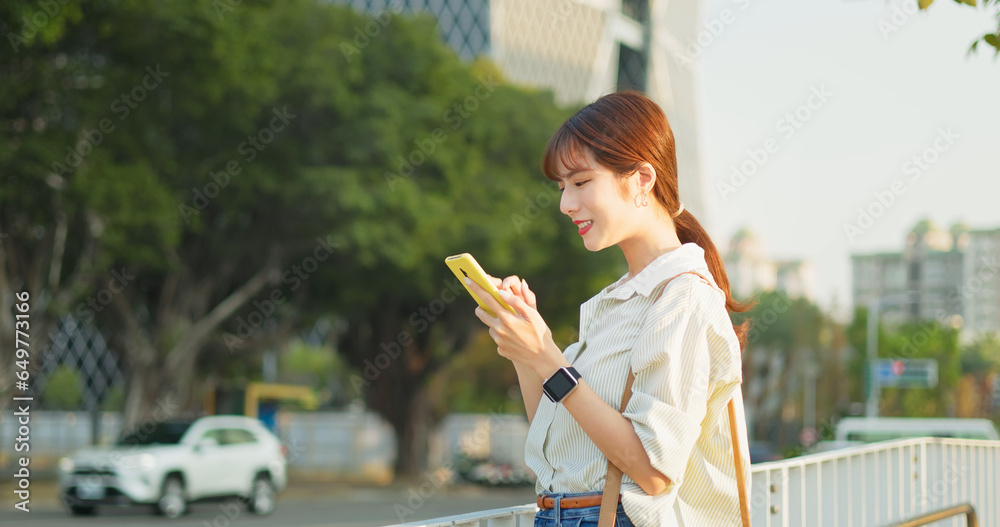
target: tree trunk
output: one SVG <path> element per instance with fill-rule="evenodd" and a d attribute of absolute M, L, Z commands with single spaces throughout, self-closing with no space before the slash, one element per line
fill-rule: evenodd
<path fill-rule="evenodd" d="M 127 393 L 124 416 L 124 429 L 131 429 L 177 417 L 181 404 L 176 391 L 170 381 L 161 368 L 136 366 L 131 368 L 127 385 Z"/>
<path fill-rule="evenodd" d="M 426 387 L 418 386 L 407 394 L 401 394 L 400 401 L 408 401 L 408 404 L 400 404 L 406 410 L 395 413 L 395 419 L 391 423 L 396 434 L 397 456 L 394 468 L 396 479 L 407 481 L 417 479 L 428 469 L 428 440 L 433 423 L 432 422 Z"/>
<path fill-rule="evenodd" d="M 449 322 L 440 317 L 431 330 L 426 326 L 413 326 L 410 315 L 421 306 L 403 304 L 397 297 L 385 296 L 366 318 L 355 321 L 339 342 L 338 351 L 362 376 L 353 380 L 351 385 L 363 395 L 368 408 L 382 416 L 393 428 L 396 434 L 397 456 L 394 467 L 396 480 L 407 480 L 419 477 L 428 467 L 428 446 L 431 429 L 436 424 L 427 392 L 427 379 L 437 370 L 463 349 L 469 337 L 469 322 L 457 318 Z"/>

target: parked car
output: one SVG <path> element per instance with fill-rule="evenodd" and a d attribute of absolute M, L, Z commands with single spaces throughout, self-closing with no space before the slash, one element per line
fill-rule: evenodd
<path fill-rule="evenodd" d="M 265 515 L 274 511 L 277 493 L 285 487 L 287 450 L 278 439 L 256 419 L 240 416 L 210 416 L 191 421 L 172 421 L 145 423 L 125 432 L 114 446 L 83 449 L 59 461 L 60 497 L 73 515 L 93 514 L 101 505 L 151 505 L 162 515 L 175 518 L 185 513 L 189 502 L 239 498 L 256 514 Z"/>

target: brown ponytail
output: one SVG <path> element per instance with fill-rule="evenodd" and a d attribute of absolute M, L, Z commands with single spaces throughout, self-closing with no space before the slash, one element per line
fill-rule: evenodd
<path fill-rule="evenodd" d="M 675 143 L 672 131 L 662 110 L 655 102 L 637 91 L 624 91 L 603 96 L 576 113 L 559 128 L 549 142 L 543 158 L 543 171 L 550 180 L 559 181 L 558 168 L 560 164 L 571 169 L 584 167 L 585 152 L 589 150 L 600 164 L 612 171 L 623 181 L 645 162 L 650 163 L 658 175 L 650 197 L 651 203 L 665 217 L 679 208 Z M 674 221 L 678 239 L 683 243 L 695 243 L 703 249 L 706 261 L 715 281 L 726 294 L 726 309 L 731 313 L 743 313 L 753 307 L 754 301 L 739 303 L 731 295 L 730 286 L 720 254 L 707 233 L 694 216 L 685 209 Z M 733 326 L 742 350 L 745 346 L 751 322 L 746 319 L 741 323 Z"/>

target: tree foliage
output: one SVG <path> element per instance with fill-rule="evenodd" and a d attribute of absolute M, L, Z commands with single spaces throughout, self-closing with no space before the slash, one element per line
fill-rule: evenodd
<path fill-rule="evenodd" d="M 130 423 L 145 417 L 162 397 L 176 395 L 198 408 L 203 384 L 234 370 L 250 376 L 261 350 L 278 345 L 322 315 L 343 321 L 335 348 L 358 374 L 351 388 L 395 427 L 400 442 L 399 473 L 419 471 L 430 414 L 425 388 L 431 376 L 462 351 L 481 325 L 442 261 L 447 255 L 470 251 L 492 274 L 525 276 L 536 289 L 543 314 L 556 330 L 576 324 L 577 305 L 614 277 L 611 253 L 588 257 L 558 209 L 555 185 L 539 174 L 538 163 L 547 138 L 571 111 L 554 106 L 550 93 L 510 87 L 488 60 L 464 64 L 439 40 L 432 19 L 383 13 L 374 18 L 314 0 L 248 1 L 235 5 L 187 0 L 152 4 L 130 0 L 66 2 L 0 64 L 0 118 L 4 123 L 0 152 L 0 292 L 6 306 L 15 291 L 32 292 L 37 350 L 59 316 L 69 313 L 100 328 L 128 368 L 126 415 Z M 39 3 L 0 7 L 0 31 L 19 33 L 24 15 L 35 19 Z M 0 337 L 12 342 L 11 317 L 2 317 Z"/>

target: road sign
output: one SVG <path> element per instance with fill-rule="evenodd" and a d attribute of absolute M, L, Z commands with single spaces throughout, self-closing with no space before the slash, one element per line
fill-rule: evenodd
<path fill-rule="evenodd" d="M 936 386 L 938 379 L 938 365 L 936 359 L 877 359 L 874 365 L 875 377 L 879 385 L 886 387 L 932 388 Z"/>

